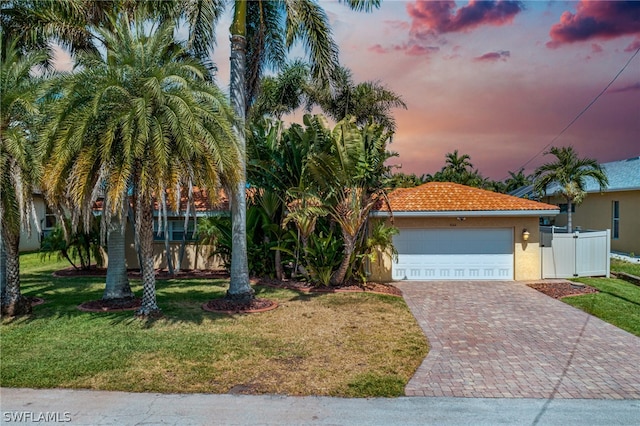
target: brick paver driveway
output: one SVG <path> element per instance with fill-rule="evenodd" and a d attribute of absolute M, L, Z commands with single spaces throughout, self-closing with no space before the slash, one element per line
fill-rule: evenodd
<path fill-rule="evenodd" d="M 640 399 L 640 338 L 635 336 L 517 282 L 400 282 L 395 284 L 403 291 L 405 300 L 428 338 L 431 346 L 430 353 L 405 388 L 406 395 L 421 396 L 549 398 Z"/>

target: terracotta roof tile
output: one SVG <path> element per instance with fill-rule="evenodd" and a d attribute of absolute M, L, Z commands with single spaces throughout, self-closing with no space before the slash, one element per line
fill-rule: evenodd
<path fill-rule="evenodd" d="M 534 201 L 449 182 L 430 182 L 417 187 L 396 189 L 388 195 L 392 211 L 397 212 L 434 212 L 457 211 L 500 211 L 529 210 L 558 210 L 557 206 Z M 386 205 L 379 210 L 385 211 L 389 209 Z"/>

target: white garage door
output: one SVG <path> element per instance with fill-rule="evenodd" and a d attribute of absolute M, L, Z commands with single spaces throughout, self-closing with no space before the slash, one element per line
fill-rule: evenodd
<path fill-rule="evenodd" d="M 513 237 L 513 229 L 400 229 L 399 235 L 394 236 L 393 242 L 399 254 L 398 259 L 393 265 L 393 280 L 512 280 L 514 276 Z"/>

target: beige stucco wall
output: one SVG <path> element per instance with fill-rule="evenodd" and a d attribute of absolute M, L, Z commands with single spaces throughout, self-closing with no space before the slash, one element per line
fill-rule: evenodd
<path fill-rule="evenodd" d="M 213 270 L 222 269 L 222 262 L 216 257 L 210 257 L 212 247 L 193 243 L 187 243 L 181 269 L 208 269 Z M 134 242 L 133 232 L 129 226 L 126 232 L 126 259 L 128 268 L 138 268 L 139 264 Z M 164 241 L 158 241 L 153 243 L 154 257 L 154 268 L 167 269 L 167 264 L 165 246 Z M 174 266 L 177 266 L 179 256 L 180 242 L 171 242 L 170 244 L 172 257 Z"/>
<path fill-rule="evenodd" d="M 24 230 L 21 231 L 19 250 L 22 252 L 31 251 L 36 251 L 40 249 L 40 239 L 41 237 L 32 214 L 30 214 L 30 222 L 31 232 L 29 233 Z M 46 210 L 45 203 L 43 197 L 39 195 L 34 195 L 33 203 L 39 226 L 43 226 Z"/>
<path fill-rule="evenodd" d="M 589 193 L 581 204 L 576 207 L 572 218 L 574 227 L 579 227 L 583 229 L 600 230 L 612 229 L 611 250 L 629 253 L 640 254 L 640 190 L 634 191 L 619 191 L 604 193 Z M 619 201 L 619 239 L 613 239 L 613 201 Z M 567 226 L 567 213 L 561 213 L 556 217 L 555 226 Z M 550 197 L 548 201 L 553 204 L 567 203 L 564 199 L 557 197 Z"/>
<path fill-rule="evenodd" d="M 463 221 L 458 221 L 455 217 L 447 218 L 415 218 L 395 217 L 393 225 L 398 228 L 444 228 L 449 229 L 456 228 L 460 229 L 475 228 L 511 228 L 514 233 L 514 280 L 535 280 L 541 278 L 541 268 L 539 222 L 538 217 L 468 217 Z M 392 261 L 390 253 L 378 253 L 375 261 L 370 263 L 370 277 L 371 281 L 388 282 L 392 280 Z M 522 241 L 522 233 L 525 228 L 530 234 L 527 242 Z"/>

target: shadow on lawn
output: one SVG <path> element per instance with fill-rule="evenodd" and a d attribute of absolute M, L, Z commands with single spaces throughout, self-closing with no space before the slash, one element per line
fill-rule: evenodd
<path fill-rule="evenodd" d="M 138 324 L 142 322 L 144 328 L 152 328 L 156 323 L 169 324 L 191 323 L 200 324 L 207 319 L 214 320 L 222 320 L 247 314 L 229 314 L 206 312 L 202 309 L 202 305 L 212 299 L 224 297 L 228 287 L 228 280 L 222 279 L 191 279 L 187 280 L 173 279 L 156 281 L 157 302 L 163 313 L 162 317 L 141 319 L 134 316 L 135 310 L 106 312 L 84 312 L 77 309 L 78 305 L 87 301 L 101 299 L 104 289 L 105 281 L 104 277 L 53 277 L 50 271 L 21 274 L 21 285 L 24 296 L 44 298 L 45 303 L 34 307 L 31 315 L 6 319 L 3 324 L 28 323 L 42 319 L 61 318 L 69 319 L 90 315 L 108 320 L 109 324 Z M 254 286 L 256 297 L 275 299 L 280 303 L 287 301 L 307 301 L 317 295 L 303 294 L 290 290 L 276 289 L 264 286 Z M 142 292 L 140 280 L 131 280 L 131 285 L 135 294 L 140 297 Z"/>

